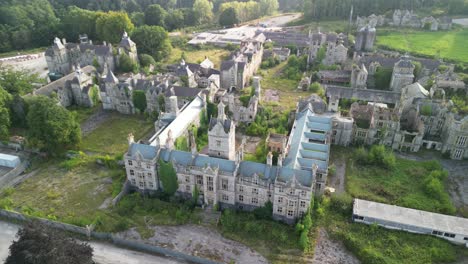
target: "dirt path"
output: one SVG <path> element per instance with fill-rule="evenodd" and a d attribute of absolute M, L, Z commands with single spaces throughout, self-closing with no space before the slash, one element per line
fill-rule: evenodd
<path fill-rule="evenodd" d="M 341 193 L 345 192 L 345 179 L 346 165 L 346 161 L 344 157 L 340 155 L 338 159 L 337 157 L 333 162 L 333 164 L 336 168 L 335 174 L 334 175 L 330 175 L 328 179 L 328 186 L 334 188 L 336 193 Z"/>
<path fill-rule="evenodd" d="M 101 107 L 99 110 L 88 118 L 88 119 L 81 124 L 81 128 L 83 136 L 84 136 L 90 133 L 100 126 L 103 123 L 112 117 L 112 112 L 108 111 L 104 111 Z"/>
<path fill-rule="evenodd" d="M 240 243 L 224 238 L 216 231 L 206 227 L 194 225 L 185 225 L 181 226 L 155 226 L 151 228 L 154 230 L 154 236 L 148 239 L 143 240 L 135 229 L 120 233 L 117 235 L 125 239 L 134 240 L 171 249 L 177 251 L 192 255 L 201 257 L 224 263 L 229 263 L 233 261 L 236 263 L 269 263 L 266 259 L 258 253 Z"/>

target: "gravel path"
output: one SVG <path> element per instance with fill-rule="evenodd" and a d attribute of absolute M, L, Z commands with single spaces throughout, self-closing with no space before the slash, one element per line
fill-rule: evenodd
<path fill-rule="evenodd" d="M 346 250 L 344 246 L 341 242 L 337 242 L 330 240 L 326 231 L 322 227 L 319 231 L 319 235 L 316 246 L 314 256 L 312 263 L 317 264 L 359 264 L 360 262 L 357 258 Z"/>
<path fill-rule="evenodd" d="M 328 186 L 334 188 L 336 193 L 341 193 L 345 192 L 345 180 L 346 164 L 346 160 L 341 155 L 340 157 L 333 161 L 333 165 L 335 165 L 336 169 L 336 171 L 334 175 L 330 175 L 328 179 Z"/>
<path fill-rule="evenodd" d="M 168 248 L 184 253 L 205 258 L 224 263 L 229 263 L 233 261 L 236 263 L 259 263 L 268 263 L 266 259 L 258 253 L 240 243 L 224 238 L 218 232 L 206 227 L 194 225 L 185 225 L 181 226 L 155 226 L 151 228 L 154 230 L 154 236 L 148 239 L 144 240 L 140 237 L 139 233 L 134 229 L 117 234 L 122 238 L 137 241 Z"/>

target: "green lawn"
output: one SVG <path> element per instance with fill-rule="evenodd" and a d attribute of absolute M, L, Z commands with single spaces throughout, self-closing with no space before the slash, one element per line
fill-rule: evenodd
<path fill-rule="evenodd" d="M 129 133 L 133 133 L 136 141 L 154 130 L 154 124 L 136 116 L 131 116 L 115 114 L 111 118 L 102 124 L 96 129 L 82 139 L 81 150 L 105 154 L 122 154 L 127 150 L 128 146 L 127 137 Z"/>
<path fill-rule="evenodd" d="M 198 50 L 192 47 L 191 47 L 186 50 L 179 48 L 173 48 L 171 54 L 167 59 L 165 63 L 172 64 L 180 63 L 181 58 L 183 53 L 185 54 L 186 62 L 189 63 L 201 63 L 207 56 L 214 64 L 214 68 L 219 69 L 222 61 L 228 57 L 230 53 L 228 50 L 219 48 L 200 49 Z"/>
<path fill-rule="evenodd" d="M 468 62 L 468 50 L 466 47 L 468 40 L 468 29 L 457 29 L 450 31 L 443 31 L 433 32 L 408 30 L 404 31 L 390 30 L 391 29 L 378 31 L 377 43 L 380 48 L 388 48 L 404 52 L 408 52 L 413 55 L 422 55 L 434 57 L 439 57 L 455 61 Z"/>

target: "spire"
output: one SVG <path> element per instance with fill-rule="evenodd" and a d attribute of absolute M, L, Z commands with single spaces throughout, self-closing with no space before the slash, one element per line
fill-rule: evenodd
<path fill-rule="evenodd" d="M 220 120 L 224 120 L 226 119 L 225 110 L 225 106 L 222 101 L 218 104 L 218 119 Z"/>
<path fill-rule="evenodd" d="M 118 79 L 116 77 L 113 73 L 110 67 L 108 67 L 108 68 L 105 80 L 106 83 L 114 83 L 114 84 L 118 83 Z"/>
<path fill-rule="evenodd" d="M 126 31 L 124 31 L 122 38 L 124 39 L 128 38 L 128 35 Z"/>
<path fill-rule="evenodd" d="M 194 134 L 192 130 L 189 130 L 189 141 L 191 149 L 192 155 L 196 155 L 197 153 L 197 146 Z"/>

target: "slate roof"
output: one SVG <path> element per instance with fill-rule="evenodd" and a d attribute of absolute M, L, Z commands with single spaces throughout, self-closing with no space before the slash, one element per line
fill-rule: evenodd
<path fill-rule="evenodd" d="M 141 154 L 144 159 L 149 160 L 156 158 L 157 154 L 158 147 L 148 145 L 137 143 L 132 143 L 128 151 L 128 155 L 129 155 L 133 157 L 139 153 L 140 154 Z"/>
<path fill-rule="evenodd" d="M 401 94 L 397 92 L 389 91 L 378 90 L 366 89 L 355 89 L 347 87 L 339 86 L 325 85 L 326 89 L 326 93 L 327 97 L 339 98 L 354 99 L 352 98 L 370 102 L 389 103 L 393 104 L 399 101 Z"/>
<path fill-rule="evenodd" d="M 76 72 L 73 72 L 61 78 L 42 87 L 35 91 L 35 94 L 40 95 L 50 96 L 51 93 L 57 91 L 61 88 L 63 88 L 68 84 L 66 83 L 70 82 L 75 79 Z M 82 68 L 81 69 L 82 73 L 88 75 L 89 75 L 97 70 L 92 66 L 90 65 Z"/>
<path fill-rule="evenodd" d="M 236 63 L 236 61 L 232 60 L 226 60 L 221 63 L 221 71 L 226 71 L 231 69 Z"/>
<path fill-rule="evenodd" d="M 370 56 L 366 56 L 362 57 L 359 63 L 359 64 L 363 63 L 368 69 L 372 62 L 377 62 L 384 68 L 393 68 L 395 64 L 396 63 L 401 59 L 399 58 L 394 58 L 386 57 L 378 55 L 374 55 Z M 416 61 L 420 62 L 423 66 L 425 68 L 431 71 L 433 71 L 437 70 L 440 65 L 442 64 L 440 61 L 431 59 L 417 58 L 411 58 L 412 61 Z"/>
<path fill-rule="evenodd" d="M 165 96 L 168 97 L 172 95 L 172 90 L 174 95 L 178 97 L 193 97 L 197 96 L 200 92 L 204 90 L 204 89 L 195 88 L 176 86 L 172 86 L 171 89 L 166 89 Z"/>
<path fill-rule="evenodd" d="M 229 133 L 230 129 L 231 129 L 231 125 L 232 121 L 229 119 L 228 118 L 223 121 L 224 120 L 219 120 L 216 118 L 212 117 L 210 120 L 209 129 L 210 132 L 219 122 L 222 123 L 225 133 Z"/>

